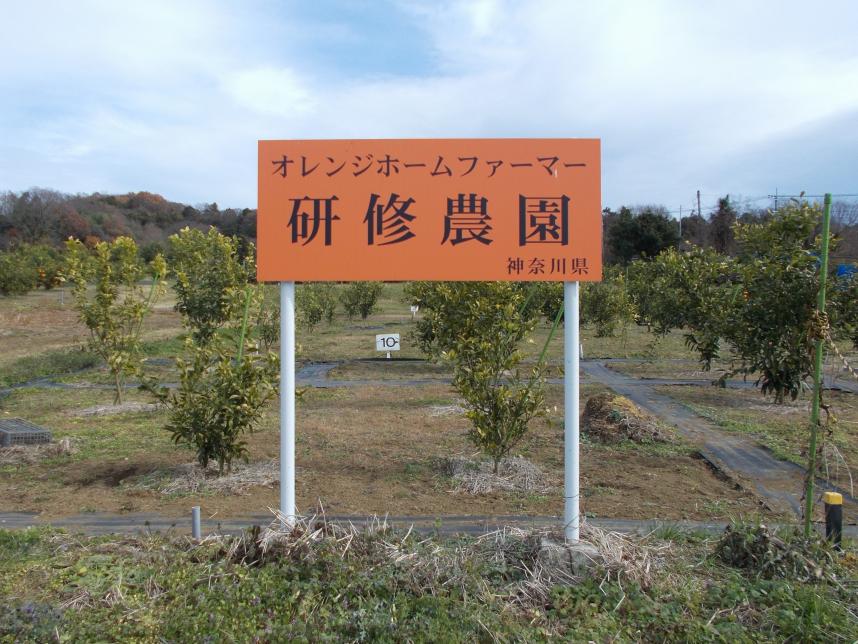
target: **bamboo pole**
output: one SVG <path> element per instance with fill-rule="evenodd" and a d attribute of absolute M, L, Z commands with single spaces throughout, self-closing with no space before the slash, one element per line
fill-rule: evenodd
<path fill-rule="evenodd" d="M 822 383 L 822 370 L 824 354 L 824 341 L 823 337 L 817 337 L 815 343 L 814 389 L 811 413 L 809 454 L 808 459 L 808 470 L 805 494 L 805 509 L 804 526 L 805 536 L 810 536 L 812 523 L 814 485 L 816 468 L 816 457 L 819 423 L 819 417 Z M 820 283 L 817 304 L 817 309 L 820 316 L 825 313 L 826 297 L 826 287 L 828 272 L 830 221 L 830 213 L 832 197 L 830 193 L 826 193 L 824 199 L 820 276 Z"/>

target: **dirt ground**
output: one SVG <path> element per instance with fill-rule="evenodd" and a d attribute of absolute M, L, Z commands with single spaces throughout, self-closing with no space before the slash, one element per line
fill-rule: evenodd
<path fill-rule="evenodd" d="M 439 460 L 452 455 L 475 456 L 466 436 L 468 421 L 462 415 L 454 391 L 441 384 L 412 388 L 364 387 L 308 390 L 297 410 L 297 499 L 300 510 L 310 510 L 321 500 L 328 512 L 343 514 L 455 515 L 562 514 L 562 424 L 556 415 L 551 425 L 537 421 L 517 452 L 541 467 L 557 487 L 545 494 L 501 492 L 479 497 L 452 492 L 452 482 L 444 473 Z M 30 388 L 14 392 L 4 403 L 3 415 L 24 416 L 53 430 L 56 438 L 69 437 L 76 453 L 35 464 L 0 466 L 0 497 L 3 511 L 37 511 L 47 518 L 89 512 L 155 512 L 170 516 L 183 516 L 190 505 L 202 504 L 207 515 L 226 517 L 262 512 L 278 505 L 278 487 L 253 487 L 242 494 L 167 495 L 138 485 L 147 475 L 193 461 L 193 453 L 173 445 L 164 429 L 165 412 L 135 412 L 112 416 L 80 416 L 81 409 L 111 402 L 109 390 L 50 390 Z M 675 519 L 712 519 L 755 512 L 760 508 L 755 499 L 719 477 L 685 446 L 662 446 L 648 450 L 634 445 L 603 446 L 585 442 L 582 448 L 582 509 L 588 516 Z M 260 431 L 248 437 L 252 462 L 278 457 L 276 406 L 271 406 Z M 558 406 L 562 399 L 561 387 L 551 386 L 548 403 Z M 129 399 L 146 402 L 145 397 L 134 393 Z"/>
<path fill-rule="evenodd" d="M 482 497 L 453 492 L 454 484 L 438 463 L 451 456 L 475 457 L 475 451 L 466 438 L 468 422 L 461 414 L 461 402 L 449 386 L 441 382 L 418 387 L 359 387 L 307 390 L 297 410 L 297 498 L 300 510 L 311 510 L 320 499 L 330 513 L 422 515 L 561 515 L 563 508 L 562 388 L 553 384 L 547 390 L 552 423 L 536 422 L 515 452 L 541 467 L 555 487 L 547 492 L 497 492 Z M 241 494 L 163 494 L 140 483 L 194 460 L 193 451 L 174 445 L 164 428 L 167 416 L 163 410 L 84 416 L 82 410 L 112 403 L 112 392 L 90 386 L 110 381 L 102 368 L 54 378 L 72 389 L 20 388 L 0 401 L 0 415 L 22 417 L 50 428 L 56 439 L 69 438 L 75 452 L 30 464 L 0 464 L 0 511 L 31 511 L 54 517 L 90 512 L 155 512 L 170 516 L 184 516 L 191 505 L 201 504 L 208 515 L 236 517 L 278 506 L 278 485 L 253 487 Z M 601 445 L 584 440 L 582 447 L 582 509 L 590 516 L 629 518 L 718 519 L 760 511 L 758 500 L 718 476 L 685 445 Z M 339 314 L 332 325 L 320 324 L 315 330 L 297 329 L 300 360 L 342 361 L 330 378 L 371 380 L 448 377 L 447 368 L 426 363 L 363 361 L 378 356 L 374 349 L 374 333 L 400 332 L 403 339 L 399 359 L 420 356 L 408 334 L 413 325 L 400 285 L 386 285 L 380 312 L 365 320 L 349 320 Z M 77 320 L 69 294 L 39 291 L 22 297 L 0 298 L 0 369 L 18 359 L 85 342 L 87 333 Z M 587 328 L 582 333 L 586 357 L 653 356 L 665 360 L 692 359 L 678 333 L 654 345 L 644 329 L 632 325 L 623 338 L 594 338 Z M 146 340 L 161 340 L 155 362 L 146 369 L 170 382 L 176 375 L 165 357 L 180 349 L 181 324 L 170 293 L 159 304 L 144 326 Z M 277 401 L 268 408 L 259 431 L 247 438 L 252 462 L 278 458 Z M 555 335 L 548 352 L 550 362 L 562 360 L 562 334 Z M 540 328 L 527 351 L 539 352 L 549 329 Z M 129 391 L 125 400 L 145 404 L 153 401 L 138 391 Z M 598 387 L 584 384 L 583 396 L 602 390 Z"/>
<path fill-rule="evenodd" d="M 44 291 L 35 291 L 23 296 L 0 298 L 0 369 L 22 357 L 38 355 L 49 351 L 82 345 L 88 341 L 88 331 L 80 321 L 72 303 L 72 295 L 66 288 L 62 294 L 60 290 Z M 157 303 L 152 313 L 145 321 L 143 332 L 143 340 L 155 340 L 174 336 L 181 331 L 181 323 L 178 314 L 173 310 L 174 300 L 171 293 Z"/>

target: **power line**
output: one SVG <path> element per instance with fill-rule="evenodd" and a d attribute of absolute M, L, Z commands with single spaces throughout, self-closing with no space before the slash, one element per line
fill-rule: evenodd
<path fill-rule="evenodd" d="M 823 198 L 825 195 L 792 195 L 779 193 L 776 195 L 765 195 L 743 198 L 731 202 L 738 206 L 742 207 L 754 203 L 762 201 L 771 201 L 776 198 L 779 200 L 793 198 Z M 693 201 L 692 203 L 682 204 L 679 209 L 665 210 L 659 211 L 668 215 L 682 215 L 689 216 L 709 214 L 718 210 L 718 205 L 708 206 L 702 209 L 702 213 L 698 213 Z M 858 193 L 839 193 L 831 195 L 834 198 L 858 198 Z M 720 196 L 718 195 L 710 195 L 701 192 L 701 196 Z M 691 215 L 687 215 L 690 211 Z"/>
<path fill-rule="evenodd" d="M 806 194 L 791 195 L 779 194 L 773 195 L 768 195 L 768 198 L 772 199 L 773 198 L 794 198 L 798 199 L 803 198 L 824 198 L 825 194 L 812 195 Z M 858 197 L 858 194 L 852 193 L 840 193 L 838 194 L 831 194 L 831 198 L 840 197 Z"/>

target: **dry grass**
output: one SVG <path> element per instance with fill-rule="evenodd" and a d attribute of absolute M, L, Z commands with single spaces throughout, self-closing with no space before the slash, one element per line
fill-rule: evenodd
<path fill-rule="evenodd" d="M 493 462 L 485 460 L 478 461 L 458 456 L 441 460 L 442 471 L 454 481 L 454 491 L 472 495 L 485 495 L 500 491 L 511 492 L 535 492 L 542 493 L 551 491 L 555 486 L 546 474 L 535 464 L 521 456 L 502 459 L 499 465 L 497 474 L 493 470 Z"/>
<path fill-rule="evenodd" d="M 604 443 L 613 443 L 628 440 L 638 443 L 649 442 L 672 442 L 675 438 L 656 418 L 640 409 L 630 400 L 622 396 L 607 392 L 594 395 L 587 400 L 582 417 L 582 429 L 588 436 Z"/>
<path fill-rule="evenodd" d="M 164 409 L 160 404 L 136 402 L 125 402 L 125 403 L 114 405 L 98 405 L 75 411 L 75 415 L 80 417 L 99 416 L 107 416 L 128 413 L 155 413 Z"/>
<path fill-rule="evenodd" d="M 634 581 L 646 589 L 653 582 L 656 571 L 660 569 L 667 544 L 657 547 L 640 543 L 617 533 L 605 531 L 586 524 L 582 526 L 580 543 L 567 544 L 560 533 L 547 529 L 528 530 L 506 527 L 471 540 L 440 542 L 432 538 L 421 538 L 410 529 L 406 532 L 394 530 L 382 519 L 373 516 L 362 527 L 328 521 L 320 507 L 310 519 L 298 518 L 291 522 L 275 511 L 276 520 L 266 529 L 255 528 L 244 535 L 225 542 L 222 555 L 234 562 L 255 566 L 284 559 L 314 562 L 322 551 L 343 558 L 355 557 L 367 560 L 375 565 L 393 565 L 408 573 L 413 590 L 421 594 L 433 594 L 442 588 L 458 587 L 464 596 L 474 591 L 470 584 L 475 566 L 486 565 L 516 571 L 503 593 L 503 599 L 514 606 L 528 608 L 545 606 L 553 586 L 576 584 L 587 576 L 605 580 Z M 570 565 L 569 560 L 544 556 L 547 550 L 557 548 L 584 549 L 590 554 L 590 563 L 584 567 Z M 485 583 L 481 592 L 495 592 Z"/>
<path fill-rule="evenodd" d="M 457 403 L 452 404 L 440 405 L 432 405 L 428 407 L 428 415 L 433 418 L 449 416 L 464 416 L 467 411 L 465 407 Z"/>
<path fill-rule="evenodd" d="M 0 448 L 0 466 L 12 465 L 13 466 L 34 464 L 50 458 L 71 455 L 76 451 L 73 447 L 69 438 L 64 438 L 56 442 L 44 444 L 28 445 L 15 445 L 8 447 Z"/>
<path fill-rule="evenodd" d="M 183 464 L 168 470 L 157 470 L 140 478 L 132 487 L 145 490 L 155 490 L 165 495 L 180 495 L 213 493 L 227 495 L 241 495 L 251 488 L 259 486 L 273 487 L 279 484 L 279 464 L 277 460 L 272 459 L 246 464 L 242 463 L 234 464 L 229 473 L 219 476 L 216 467 L 212 464 L 205 470 L 195 463 Z"/>

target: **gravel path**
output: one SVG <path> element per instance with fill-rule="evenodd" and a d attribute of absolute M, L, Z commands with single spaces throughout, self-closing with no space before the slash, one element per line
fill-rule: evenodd
<path fill-rule="evenodd" d="M 189 510 L 187 517 L 167 517 L 151 514 L 108 514 L 92 513 L 45 521 L 33 513 L 0 513 L 0 529 L 22 529 L 33 526 L 51 526 L 94 535 L 119 533 L 134 534 L 153 532 L 172 532 L 190 535 L 191 519 Z M 547 528 L 562 529 L 562 519 L 551 516 L 461 516 L 391 516 L 377 518 L 399 528 L 406 529 L 410 527 L 423 534 L 437 533 L 446 535 L 463 534 L 479 535 L 506 527 L 516 527 L 524 529 Z M 715 534 L 722 532 L 727 524 L 723 522 L 671 521 L 593 518 L 585 520 L 591 525 L 610 531 L 645 535 L 661 527 L 668 526 L 691 531 L 703 531 Z M 261 514 L 220 520 L 216 517 L 203 519 L 201 523 L 203 534 L 237 534 L 253 525 L 269 525 L 272 520 L 272 514 Z M 360 526 L 376 520 L 365 516 L 329 515 L 326 520 Z M 846 525 L 843 533 L 848 536 L 858 536 L 858 526 Z M 817 530 L 824 530 L 824 526 L 817 526 Z"/>
<path fill-rule="evenodd" d="M 663 384 L 681 384 L 681 381 L 639 379 L 611 370 L 601 361 L 581 361 L 582 372 L 591 379 L 603 384 L 669 424 L 676 426 L 681 434 L 698 445 L 702 456 L 718 469 L 744 485 L 753 489 L 762 496 L 773 511 L 801 513 L 800 495 L 806 470 L 793 463 L 775 458 L 772 453 L 749 437 L 724 431 L 668 396 L 656 392 L 654 387 Z M 844 494 L 844 501 L 852 506 L 850 515 L 854 516 L 855 500 L 843 490 L 837 490 Z M 819 490 L 834 489 L 823 481 L 817 481 Z"/>

